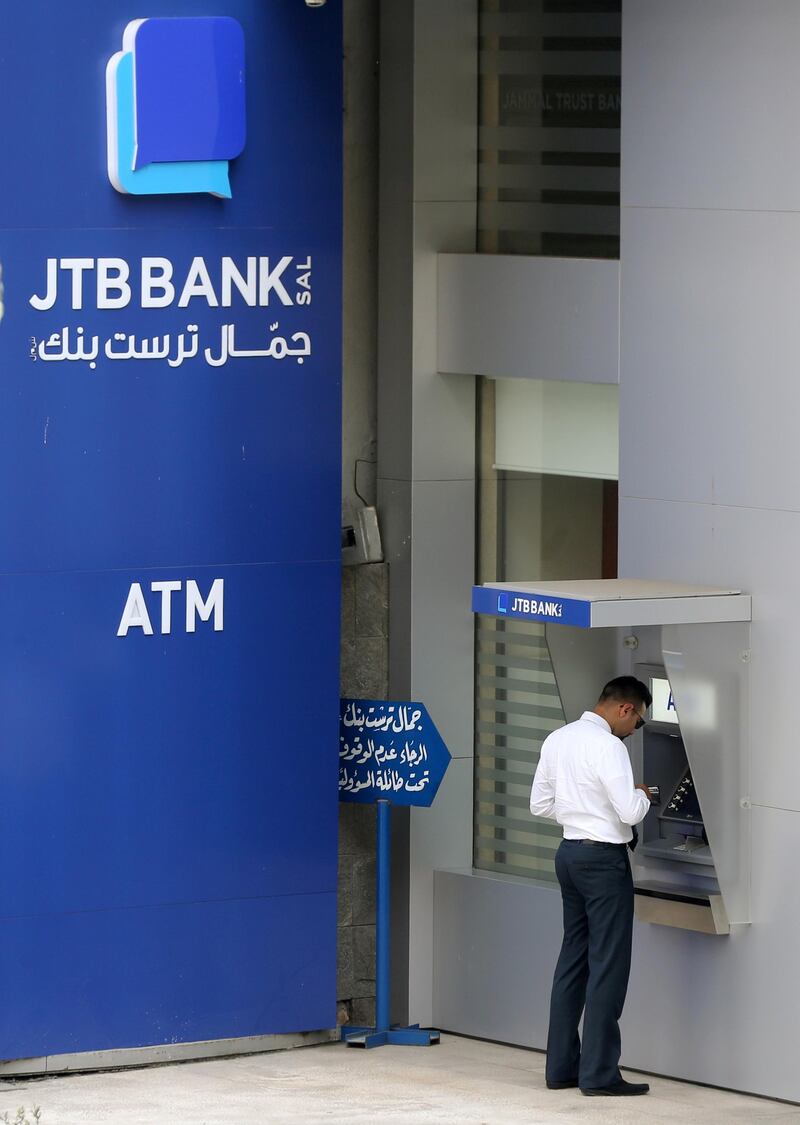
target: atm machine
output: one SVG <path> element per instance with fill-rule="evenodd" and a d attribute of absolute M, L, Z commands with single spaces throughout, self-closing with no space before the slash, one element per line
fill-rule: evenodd
<path fill-rule="evenodd" d="M 713 861 L 703 821 L 702 810 L 681 734 L 676 704 L 665 670 L 659 667 L 637 665 L 633 670 L 637 678 L 648 683 L 653 699 L 647 723 L 642 733 L 642 774 L 656 791 L 656 801 L 645 821 L 641 838 L 642 855 L 691 863 L 713 868 Z"/>
<path fill-rule="evenodd" d="M 681 729 L 676 699 L 666 670 L 662 665 L 634 664 L 632 674 L 647 684 L 653 697 L 646 724 L 639 733 L 634 760 L 639 779 L 656 790 L 656 799 L 639 830 L 640 840 L 633 862 L 637 892 L 637 916 L 644 920 L 719 933 L 729 932 L 729 923 L 720 891 L 699 791 L 693 775 Z"/>
<path fill-rule="evenodd" d="M 645 580 L 616 579 L 587 582 L 490 584 L 473 589 L 473 611 L 542 623 L 566 722 L 592 707 L 603 684 L 616 675 L 632 674 L 649 686 L 653 699 L 644 727 L 632 736 L 629 744 L 635 780 L 658 788 L 659 797 L 640 826 L 640 842 L 632 858 L 638 920 L 713 934 L 729 934 L 731 926 L 750 922 L 749 832 L 749 647 L 750 597 L 737 590 L 696 587 Z"/>

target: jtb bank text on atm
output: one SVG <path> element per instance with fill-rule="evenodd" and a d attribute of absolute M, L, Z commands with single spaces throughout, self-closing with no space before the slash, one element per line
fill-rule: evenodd
<path fill-rule="evenodd" d="M 559 619 L 563 617 L 563 606 L 561 602 L 537 600 L 536 598 L 529 598 L 521 596 L 516 596 L 510 608 L 511 613 L 520 613 Z"/>

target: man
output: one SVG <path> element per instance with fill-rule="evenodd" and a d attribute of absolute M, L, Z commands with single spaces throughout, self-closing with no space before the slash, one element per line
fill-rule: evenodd
<path fill-rule="evenodd" d="M 650 1086 L 623 1081 L 618 1067 L 621 1050 L 619 1026 L 630 970 L 633 914 L 633 885 L 628 854 L 639 838 L 633 827 L 644 819 L 652 800 L 647 785 L 635 786 L 629 756 L 621 740 L 642 726 L 652 698 L 647 686 L 632 676 L 621 676 L 607 683 L 594 710 L 584 712 L 580 719 L 550 734 L 543 745 L 531 792 L 530 809 L 534 815 L 554 818 L 565 830 L 554 862 L 562 893 L 564 936 L 552 987 L 546 1067 L 547 1088 L 579 1087 L 586 1096 L 620 1096 L 646 1094 Z M 583 1012 L 583 1040 L 577 1028 Z"/>

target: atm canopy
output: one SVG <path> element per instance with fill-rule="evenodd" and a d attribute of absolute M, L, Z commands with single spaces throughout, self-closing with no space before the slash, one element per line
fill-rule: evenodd
<path fill-rule="evenodd" d="M 751 621 L 751 597 L 737 589 L 696 586 L 664 581 L 621 578 L 583 581 L 491 583 L 473 587 L 472 608 L 475 613 L 541 623 L 597 628 L 745 621 Z"/>

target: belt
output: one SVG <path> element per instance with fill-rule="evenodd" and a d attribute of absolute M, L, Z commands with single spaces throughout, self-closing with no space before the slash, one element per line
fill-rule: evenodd
<path fill-rule="evenodd" d="M 601 841 L 586 839 L 569 839 L 564 842 L 586 846 L 606 847 L 619 848 L 626 848 L 628 845 L 624 843 L 620 843 Z"/>

